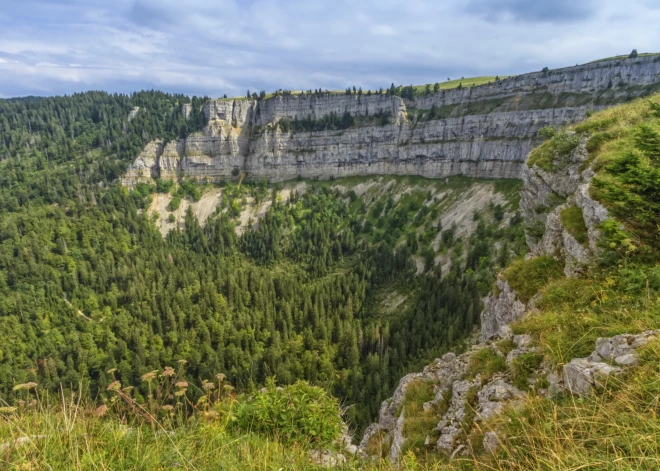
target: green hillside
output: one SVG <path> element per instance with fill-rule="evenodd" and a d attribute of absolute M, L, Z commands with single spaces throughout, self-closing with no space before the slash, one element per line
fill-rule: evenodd
<path fill-rule="evenodd" d="M 19 400 L 13 386 L 35 381 L 43 391 L 71 393 L 81 387 L 86 397 L 101 402 L 114 378 L 135 388 L 131 394 L 140 404 L 148 396 L 148 387 L 139 380 L 145 373 L 187 361 L 185 380 L 198 388 L 221 372 L 238 392 L 259 389 L 272 376 L 282 386 L 303 379 L 327 389 L 348 407 L 345 418 L 357 432 L 370 423 L 402 374 L 463 343 L 478 322 L 482 296 L 486 294 L 499 266 L 523 251 L 521 218 L 512 218 L 517 210 L 516 182 L 479 182 L 458 178 L 449 183 L 416 179 L 386 179 L 371 191 L 355 193 L 362 181 L 296 182 L 285 187 L 249 180 L 201 186 L 185 181 L 176 186 L 160 181 L 128 191 L 115 181 L 145 144 L 155 138 L 171 139 L 197 130 L 197 116 L 186 122 L 179 111 L 183 97 L 147 92 L 128 96 L 91 93 L 59 98 L 0 102 L 0 155 L 8 156 L 0 163 L 0 362 L 0 398 L 13 406 Z M 219 191 L 223 196 L 203 227 L 191 211 L 185 217 L 185 231 L 173 231 L 163 239 L 149 206 L 158 195 L 170 197 L 169 208 L 200 199 L 206 191 Z M 473 209 L 474 236 L 441 225 L 441 215 L 454 201 L 481 187 L 498 203 Z M 239 235 L 237 228 L 247 201 L 272 203 L 258 224 Z M 385 298 L 392 286 L 398 291 L 396 308 Z M 126 117 L 136 106 L 142 109 L 132 121 Z M 444 269 L 434 264 L 435 256 L 446 260 Z M 304 183 L 304 191 L 293 188 Z"/>
<path fill-rule="evenodd" d="M 446 352 L 465 348 L 478 322 L 483 297 L 492 290 L 498 271 L 526 302 L 540 292 L 534 313 L 512 326 L 515 334 L 531 334 L 538 351 L 531 360 L 560 367 L 574 358 L 589 355 L 597 338 L 660 328 L 660 95 L 603 111 L 568 129 L 545 132 L 548 139 L 531 154 L 529 163 L 551 174 L 565 169 L 572 151 L 583 144 L 593 169 L 592 194 L 614 217 L 601 226 L 599 260 L 578 278 L 566 278 L 551 257 L 525 259 L 524 224 L 518 211 L 520 182 L 469 180 L 429 181 L 421 178 L 341 179 L 326 182 L 300 181 L 277 185 L 251 180 L 201 187 L 186 181 L 177 186 L 161 181 L 129 191 L 115 181 L 144 145 L 154 138 L 172 139 L 200 129 L 199 115 L 186 122 L 179 109 L 186 97 L 150 92 L 124 96 L 95 92 L 59 98 L 0 101 L 0 462 L 2 469 L 318 469 L 310 450 L 340 450 L 341 416 L 358 433 L 372 421 L 400 378 Z M 434 393 L 420 385 L 406 401 L 411 413 L 405 433 L 416 438 L 398 469 L 657 469 L 660 452 L 659 390 L 660 344 L 652 342 L 641 351 L 639 362 L 588 397 L 527 395 L 522 405 L 471 428 L 471 447 L 451 461 L 423 446 L 425 427 L 435 427 L 423 405 Z M 193 202 L 208 190 L 223 195 L 215 212 L 202 225 L 190 209 L 185 218 L 185 230 L 172 230 L 163 238 L 151 206 L 157 195 Z M 580 243 L 586 243 L 584 221 L 571 205 L 561 212 L 561 224 Z M 349 457 L 344 469 L 394 469 L 391 463 Z M 257 223 L 242 224 L 241 216 L 247 204 L 271 203 Z M 493 374 L 507 368 L 497 358 L 483 357 L 472 373 Z M 502 441 L 494 454 L 487 453 L 480 444 L 486 431 L 497 430 Z M 459 204 L 466 215 L 447 226 L 441 222 Z M 532 366 L 516 362 L 522 388 Z M 136 106 L 144 110 L 131 121 L 127 116 Z"/>

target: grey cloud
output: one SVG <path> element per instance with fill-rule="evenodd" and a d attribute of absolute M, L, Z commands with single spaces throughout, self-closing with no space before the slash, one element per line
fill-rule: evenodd
<path fill-rule="evenodd" d="M 636 47 L 641 51 L 660 50 L 660 38 L 654 31 L 659 18 L 645 0 L 630 0 L 625 6 L 618 0 L 599 0 L 599 14 L 592 14 L 582 0 L 541 3 L 517 0 L 468 0 L 468 8 L 462 0 L 365 0 L 358 2 L 341 0 L 125 0 L 6 0 L 8 6 L 0 14 L 0 56 L 17 62 L 0 62 L 0 94 L 8 95 L 68 93 L 89 89 L 119 91 L 152 88 L 202 95 L 243 95 L 246 89 L 257 90 L 326 88 L 341 89 L 351 85 L 373 88 L 394 84 L 429 83 L 462 76 L 514 74 L 541 68 L 563 66 L 607 56 Z"/>
<path fill-rule="evenodd" d="M 467 5 L 467 11 L 483 16 L 492 21 L 497 20 L 509 15 L 518 20 L 537 22 L 558 22 L 584 20 L 592 16 L 595 11 L 594 6 L 591 0 L 471 0 Z"/>

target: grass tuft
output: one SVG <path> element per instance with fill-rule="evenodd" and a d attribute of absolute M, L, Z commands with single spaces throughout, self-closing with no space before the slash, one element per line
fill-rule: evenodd
<path fill-rule="evenodd" d="M 588 244 L 588 230 L 584 220 L 582 211 L 579 207 L 572 205 L 561 211 L 560 216 L 561 223 L 564 227 L 580 244 L 584 245 Z"/>
<path fill-rule="evenodd" d="M 551 280 L 559 278 L 563 276 L 562 264 L 551 256 L 541 256 L 526 260 L 521 259 L 514 262 L 503 272 L 502 276 L 517 293 L 522 302 L 528 302 L 543 287 Z"/>

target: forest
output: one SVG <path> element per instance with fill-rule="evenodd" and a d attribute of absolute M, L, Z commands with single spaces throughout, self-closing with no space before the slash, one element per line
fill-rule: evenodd
<path fill-rule="evenodd" d="M 65 97 L 0 100 L 0 322 L 0 398 L 10 403 L 15 400 L 14 385 L 33 381 L 51 391 L 84 389 L 90 398 L 99 400 L 115 377 L 134 386 L 137 401 L 147 395 L 141 375 L 186 360 L 187 381 L 198 385 L 222 372 L 235 388 L 246 391 L 261 387 L 272 377 L 281 385 L 303 379 L 323 387 L 341 400 L 348 420 L 358 431 L 371 421 L 402 375 L 462 343 L 478 325 L 482 297 L 489 291 L 498 268 L 525 249 L 520 218 L 513 218 L 505 230 L 501 230 L 502 208 L 494 207 L 478 221 L 476 232 L 462 242 L 454 239 L 452 229 L 430 224 L 411 231 L 429 211 L 429 205 L 389 202 L 367 208 L 350 195 L 313 181 L 304 193 L 294 193 L 288 201 L 279 201 L 274 187 L 246 180 L 242 190 L 274 202 L 257 226 L 239 236 L 235 230 L 237 212 L 219 210 L 202 226 L 189 211 L 183 229 L 174 231 L 163 238 L 146 211 L 154 192 L 196 193 L 189 182 L 179 182 L 180 191 L 158 181 L 131 191 L 118 184 L 118 179 L 146 143 L 158 137 L 169 141 L 201 129 L 205 124 L 201 106 L 206 99 L 148 91 L 126 96 L 92 92 Z M 407 304 L 395 315 L 383 316 L 380 300 L 393 287 L 407 295 Z M 446 272 L 434 264 L 430 240 L 441 234 L 441 243 L 455 255 L 451 269 Z M 419 275 L 412 255 L 425 257 L 425 267 Z M 192 111 L 186 118 L 181 105 L 190 103 Z M 342 127 L 339 117 L 327 125 Z M 299 131 L 308 131 L 309 123 L 302 122 Z"/>

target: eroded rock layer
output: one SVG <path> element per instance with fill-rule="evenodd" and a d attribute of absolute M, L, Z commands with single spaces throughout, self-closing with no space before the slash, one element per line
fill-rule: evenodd
<path fill-rule="evenodd" d="M 154 142 L 147 146 L 122 179 L 128 185 L 158 177 L 168 179 L 190 178 L 209 181 L 227 180 L 243 170 L 255 177 L 278 181 L 296 177 L 323 178 L 357 175 L 417 175 L 434 178 L 455 175 L 497 178 L 519 178 L 526 155 L 538 142 L 538 131 L 545 126 L 557 126 L 575 122 L 583 118 L 586 111 L 619 103 L 652 92 L 660 86 L 660 55 L 631 59 L 604 61 L 567 68 L 521 75 L 482 86 L 441 91 L 410 100 L 382 94 L 345 95 L 332 93 L 280 95 L 262 100 L 213 100 L 206 103 L 203 110 L 208 121 L 203 131 L 176 142 Z M 316 126 L 320 131 L 297 131 L 289 125 L 297 119 L 315 123 L 332 114 L 340 118 L 347 114 L 352 117 L 352 125 L 339 130 Z"/>

